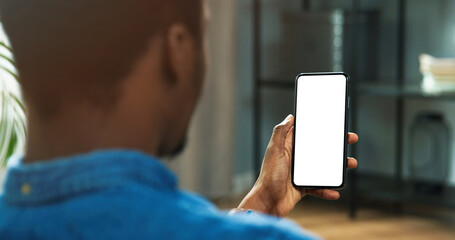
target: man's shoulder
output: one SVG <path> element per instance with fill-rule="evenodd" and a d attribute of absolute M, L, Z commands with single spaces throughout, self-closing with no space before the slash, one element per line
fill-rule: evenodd
<path fill-rule="evenodd" d="M 108 238 L 114 239 L 120 235 L 127 238 L 174 239 L 194 239 L 196 235 L 199 240 L 212 239 L 224 240 L 231 239 L 312 239 L 316 237 L 305 232 L 292 222 L 264 215 L 229 215 L 225 212 L 219 210 L 212 204 L 204 198 L 195 194 L 181 191 L 162 191 L 137 187 L 128 187 L 87 194 L 45 206 L 28 209 L 30 219 L 42 219 L 44 212 L 49 223 L 52 222 L 55 227 L 80 229 L 85 234 L 108 234 L 99 232 L 102 229 L 110 229 Z M 6 210 L 15 216 L 22 208 L 12 208 L 0 203 L 0 211 Z M 9 221 L 24 222 L 23 219 L 17 219 L 9 218 Z M 44 230 L 43 226 L 35 225 L 30 227 Z"/>

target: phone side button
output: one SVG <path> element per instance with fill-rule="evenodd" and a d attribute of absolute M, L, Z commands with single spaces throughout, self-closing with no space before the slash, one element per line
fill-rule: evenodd
<path fill-rule="evenodd" d="M 350 97 L 348 97 L 348 108 L 350 108 Z"/>

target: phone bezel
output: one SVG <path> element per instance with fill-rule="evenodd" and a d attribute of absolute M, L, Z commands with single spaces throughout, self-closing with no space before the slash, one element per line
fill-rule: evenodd
<path fill-rule="evenodd" d="M 347 163 L 348 129 L 348 122 L 350 103 L 350 79 L 349 75 L 343 72 L 315 72 L 313 73 L 301 73 L 296 77 L 295 84 L 295 90 L 294 96 L 295 94 L 294 109 L 294 119 L 295 117 L 294 125 L 292 161 L 291 177 L 291 181 L 294 187 L 298 188 L 315 189 L 340 189 L 344 187 L 346 182 Z M 346 82 L 345 113 L 345 137 L 344 141 L 343 164 L 344 165 L 343 172 L 343 177 L 341 185 L 337 186 L 312 186 L 299 185 L 295 184 L 294 179 L 295 150 L 295 141 L 297 124 L 297 98 L 298 82 L 300 77 L 305 76 L 326 76 L 329 75 L 342 75 L 346 78 Z"/>

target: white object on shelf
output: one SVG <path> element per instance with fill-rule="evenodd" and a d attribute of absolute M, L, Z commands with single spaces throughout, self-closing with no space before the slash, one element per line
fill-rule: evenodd
<path fill-rule="evenodd" d="M 455 92 L 455 58 L 436 58 L 430 55 L 426 54 L 422 54 L 420 57 L 420 69 L 424 77 L 423 78 L 422 87 L 424 91 L 432 93 L 449 92 Z"/>

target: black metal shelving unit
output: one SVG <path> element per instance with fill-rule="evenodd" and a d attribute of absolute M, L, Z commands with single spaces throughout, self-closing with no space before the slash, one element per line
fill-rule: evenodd
<path fill-rule="evenodd" d="M 395 99 L 395 124 L 396 129 L 395 138 L 395 169 L 394 178 L 385 180 L 359 174 L 356 170 L 350 172 L 349 181 L 349 215 L 354 219 L 360 203 L 372 199 L 390 202 L 393 206 L 395 213 L 402 213 L 404 204 L 408 202 L 435 205 L 455 208 L 455 202 L 451 201 L 455 196 L 454 192 L 449 192 L 442 196 L 436 197 L 413 194 L 411 190 L 412 186 L 404 180 L 403 171 L 404 100 L 413 98 L 437 100 L 455 100 L 455 93 L 433 94 L 424 93 L 420 86 L 408 85 L 405 82 L 406 7 L 408 0 L 397 0 L 397 40 L 396 65 L 397 71 L 395 83 L 386 85 L 382 84 L 359 83 L 352 74 L 351 89 L 351 118 L 352 130 L 356 132 L 358 125 L 358 104 L 356 98 L 361 97 L 387 97 Z M 255 167 L 258 174 L 260 169 L 262 160 L 261 141 L 261 107 L 262 101 L 260 91 L 265 88 L 294 90 L 294 83 L 289 81 L 283 81 L 279 79 L 262 79 L 262 60 L 261 37 L 262 33 L 261 24 L 261 0 L 253 0 L 253 27 L 254 85 L 253 89 L 254 99 L 253 104 L 254 114 L 253 121 L 254 151 Z M 353 29 L 351 33 L 352 45 L 356 47 L 356 19 L 359 14 L 361 0 L 352 0 Z M 353 47 L 351 72 L 356 72 L 356 48 Z M 375 193 L 364 194 L 366 189 L 376 188 Z M 350 150 L 355 157 L 357 151 L 354 145 Z M 303 8 L 308 7 L 309 0 L 303 2 Z"/>

